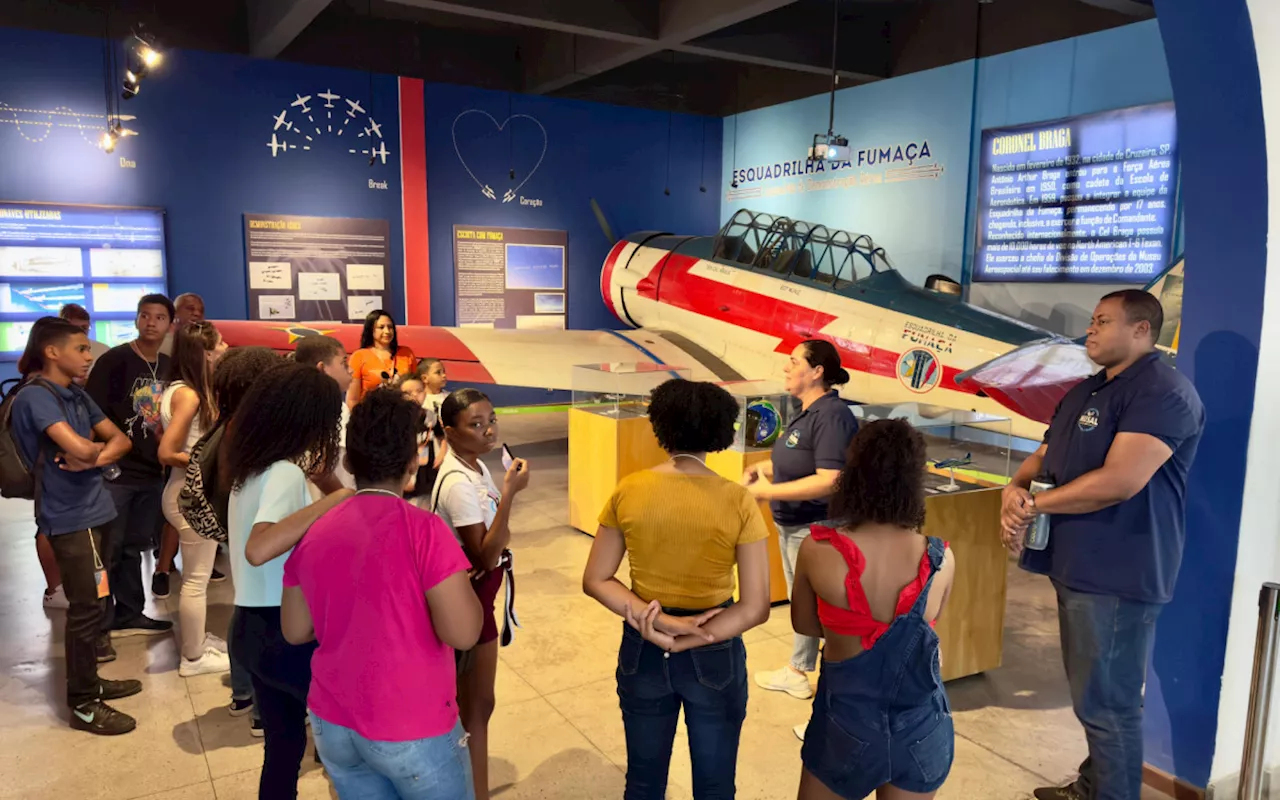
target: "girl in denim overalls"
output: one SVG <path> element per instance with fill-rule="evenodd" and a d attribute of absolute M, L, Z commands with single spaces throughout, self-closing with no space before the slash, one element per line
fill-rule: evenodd
<path fill-rule="evenodd" d="M 902 420 L 884 420 L 867 424 L 853 439 L 831 505 L 832 518 L 840 521 L 839 530 L 816 525 L 798 555 L 791 609 L 795 632 L 825 638 L 820 680 L 802 751 L 803 770 L 799 800 L 859 800 L 876 791 L 879 800 L 931 798 L 947 778 L 954 754 L 954 732 L 948 700 L 940 676 L 939 642 L 932 628 L 951 588 L 955 561 L 943 540 L 919 535 L 924 521 L 925 446 L 921 435 Z"/>

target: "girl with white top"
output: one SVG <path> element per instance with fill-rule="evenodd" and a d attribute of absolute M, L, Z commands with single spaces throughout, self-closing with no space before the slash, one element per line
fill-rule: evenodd
<path fill-rule="evenodd" d="M 472 566 L 472 587 L 480 600 L 484 619 L 478 642 L 462 661 L 458 676 L 458 702 L 461 722 L 468 734 L 476 798 L 488 798 L 488 723 L 495 706 L 495 684 L 498 655 L 498 631 L 494 604 L 510 567 L 510 516 L 514 497 L 529 485 L 529 467 L 523 459 L 514 459 L 504 476 L 501 493 L 480 458 L 497 446 L 499 430 L 497 417 L 488 397 L 475 389 L 463 389 L 449 395 L 440 406 L 440 420 L 449 444 L 430 498 L 430 507 L 452 528 Z M 509 585 L 506 608 L 514 606 Z"/>
<path fill-rule="evenodd" d="M 160 461 L 171 469 L 162 497 L 162 508 L 165 518 L 178 533 L 184 573 L 179 603 L 180 643 L 181 655 L 179 674 L 183 677 L 229 671 L 230 665 L 224 640 L 205 632 L 207 590 L 219 544 L 195 533 L 180 512 L 178 501 L 193 445 L 216 424 L 217 410 L 212 391 L 213 365 L 228 347 L 211 322 L 198 322 L 179 329 L 175 335 L 172 368 L 174 378 L 162 397 L 160 407 L 163 432 L 158 451 Z"/>

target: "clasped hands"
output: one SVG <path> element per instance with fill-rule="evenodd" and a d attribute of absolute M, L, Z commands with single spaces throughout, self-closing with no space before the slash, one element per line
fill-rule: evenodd
<path fill-rule="evenodd" d="M 691 617 L 676 617 L 663 613 L 659 601 L 653 600 L 638 616 L 629 602 L 624 609 L 624 617 L 628 625 L 639 632 L 644 639 L 668 652 L 681 652 L 714 642 L 715 636 L 701 627 L 722 612 L 724 608 L 716 608 Z"/>
<path fill-rule="evenodd" d="M 1033 496 L 1025 488 L 1009 484 L 1002 491 L 1001 528 L 1001 537 L 1003 545 L 1017 556 L 1023 549 L 1025 532 L 1038 513 Z"/>

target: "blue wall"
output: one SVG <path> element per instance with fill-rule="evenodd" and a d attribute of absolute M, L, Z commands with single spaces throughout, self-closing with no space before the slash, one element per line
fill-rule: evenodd
<path fill-rule="evenodd" d="M 977 143 L 972 131 L 1172 99 L 1172 92 L 1156 22 L 1144 22 L 981 60 L 975 93 L 974 61 L 838 91 L 834 130 L 848 138 L 855 155 L 851 168 L 806 177 L 813 179 L 859 175 L 889 177 L 879 159 L 883 147 L 893 151 L 887 170 L 934 164 L 943 167 L 940 176 L 879 183 L 859 179 L 859 185 L 821 191 L 799 190 L 808 181 L 787 176 L 744 182 L 736 192 L 731 186 L 735 161 L 739 170 L 804 158 L 813 133 L 825 132 L 828 122 L 828 96 L 814 97 L 725 118 L 721 219 L 741 207 L 774 212 L 871 235 L 908 279 L 919 284 L 931 273 L 945 273 L 959 280 L 966 273 L 974 223 L 967 199 L 976 195 Z M 931 156 L 911 162 L 895 160 L 898 146 L 928 142 Z M 858 150 L 875 150 L 877 163 L 864 170 L 856 163 Z M 797 191 L 780 193 L 793 184 Z"/>
<path fill-rule="evenodd" d="M 124 140 L 113 154 L 103 153 L 72 129 L 55 127 L 41 143 L 27 141 L 12 124 L 0 124 L 0 199 L 29 201 L 156 206 L 166 209 L 170 292 L 195 291 L 205 298 L 209 317 L 245 318 L 247 309 L 242 216 L 245 212 L 378 218 L 390 221 L 392 264 L 402 263 L 397 82 L 393 77 L 377 76 L 371 105 L 367 74 L 191 51 L 168 52 L 162 69 L 145 81 L 137 98 L 120 104 L 120 113 L 139 117 L 125 124 L 140 134 Z M 5 52 L 5 75 L 0 87 L 0 103 L 37 112 L 60 106 L 99 116 L 84 123 L 99 126 L 105 112 L 100 41 L 0 28 L 0 52 Z M 294 150 L 273 158 L 269 146 L 275 116 L 299 95 L 312 95 L 313 113 L 324 109 L 315 94 L 326 91 L 358 99 L 380 124 L 391 158 L 372 168 L 366 156 L 348 154 L 352 134 L 313 136 L 312 151 Z M 391 308 L 403 308 L 403 270 L 391 267 Z M 369 178 L 388 181 L 388 190 L 368 189 Z M 45 129 L 23 126 L 36 139 Z M 136 164 L 136 168 L 121 168 L 122 157 Z M 38 116 L 24 110 L 16 115 L 26 120 Z M 13 118 L 14 112 L 0 111 L 0 119 Z"/>
<path fill-rule="evenodd" d="M 590 199 L 595 197 L 617 237 L 639 230 L 661 229 L 677 233 L 712 234 L 719 228 L 720 120 L 682 115 L 671 116 L 670 176 L 668 185 L 668 115 L 660 112 L 543 97 L 520 96 L 431 83 L 426 88 L 427 140 L 433 323 L 454 325 L 453 225 L 458 224 L 557 229 L 568 232 L 568 326 L 577 329 L 621 327 L 601 300 L 600 269 L 611 246 L 591 210 Z M 494 188 L 497 200 L 487 198 L 464 166 L 464 162 L 481 182 Z M 502 203 L 504 193 L 526 179 L 515 201 Z M 543 146 L 545 129 L 546 155 L 531 176 Z M 474 108 L 492 116 L 476 114 L 459 115 Z M 501 132 L 497 127 L 513 115 L 517 115 Z M 521 199 L 540 201 L 540 206 L 521 204 Z M 508 170 L 514 164 L 517 178 L 511 182 Z M 706 192 L 698 191 L 704 171 Z M 457 120 L 457 148 L 453 140 Z"/>

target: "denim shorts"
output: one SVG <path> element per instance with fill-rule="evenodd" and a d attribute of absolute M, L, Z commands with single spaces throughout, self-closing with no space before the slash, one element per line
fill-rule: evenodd
<path fill-rule="evenodd" d="M 353 730 L 326 721 L 310 711 L 312 733 L 318 752 L 339 796 L 369 800 L 474 800 L 472 772 L 466 734 L 458 721 L 449 733 L 426 739 L 395 742 L 369 740 Z"/>
<path fill-rule="evenodd" d="M 865 717 L 826 710 L 815 704 L 814 713 L 807 729 L 801 756 L 804 767 L 829 789 L 847 800 L 862 800 L 885 783 L 913 793 L 930 793 L 940 788 L 948 776 L 954 756 L 954 725 L 949 711 L 931 706 L 887 716 L 888 730 L 884 730 L 885 716 L 872 723 L 875 714 Z"/>

